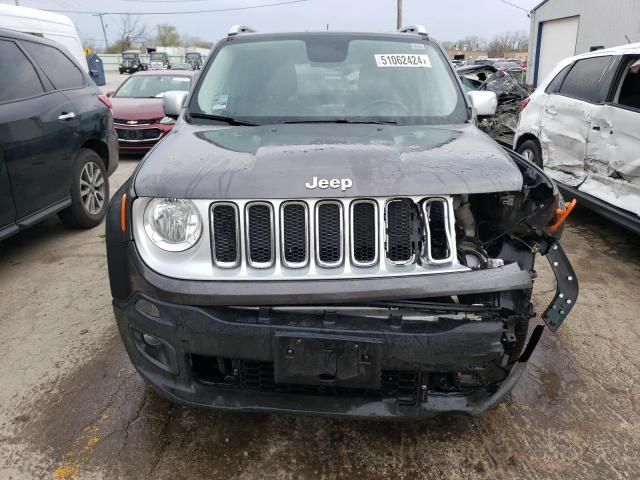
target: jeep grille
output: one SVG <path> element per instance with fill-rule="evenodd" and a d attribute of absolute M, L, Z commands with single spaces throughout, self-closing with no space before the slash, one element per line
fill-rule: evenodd
<path fill-rule="evenodd" d="M 228 270 L 235 269 L 243 276 L 250 277 L 252 269 L 259 269 L 281 278 L 289 271 L 296 278 L 301 274 L 331 278 L 331 273 L 361 276 L 389 273 L 428 273 L 435 266 L 461 267 L 456 258 L 452 200 L 446 197 L 421 198 L 288 200 L 213 202 L 210 209 L 212 254 L 215 267 Z"/>

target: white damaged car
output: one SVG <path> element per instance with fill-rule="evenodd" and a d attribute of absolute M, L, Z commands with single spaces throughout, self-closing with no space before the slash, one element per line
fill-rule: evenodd
<path fill-rule="evenodd" d="M 577 197 L 585 205 L 635 232 L 640 234 L 640 43 L 637 43 L 593 52 L 562 60 L 523 105 L 513 148 L 531 161 L 544 168 L 548 175 L 557 181 L 568 198 Z"/>

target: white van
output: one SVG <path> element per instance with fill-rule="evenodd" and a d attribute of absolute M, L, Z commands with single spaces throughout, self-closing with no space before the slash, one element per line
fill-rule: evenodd
<path fill-rule="evenodd" d="M 513 148 L 531 161 L 539 165 L 571 196 L 575 196 L 585 205 L 626 227 L 640 234 L 640 42 L 576 56 L 561 61 L 530 97 L 521 106 L 522 110 Z"/>
<path fill-rule="evenodd" d="M 37 35 L 62 44 L 77 61 L 88 71 L 88 66 L 82 45 L 77 31 L 71 19 L 63 15 L 46 11 L 30 8 L 4 4 L 0 4 L 0 27 L 26 33 Z"/>

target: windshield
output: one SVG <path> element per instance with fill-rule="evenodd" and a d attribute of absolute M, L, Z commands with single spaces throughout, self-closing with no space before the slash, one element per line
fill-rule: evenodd
<path fill-rule="evenodd" d="M 200 58 L 201 57 L 199 53 L 187 53 L 186 56 L 187 59 L 190 60 L 196 60 Z"/>
<path fill-rule="evenodd" d="M 190 113 L 197 116 L 216 115 L 262 124 L 304 121 L 380 121 L 402 124 L 434 124 L 463 123 L 468 115 L 464 101 L 447 60 L 438 49 L 429 42 L 417 43 L 413 40 L 362 39 L 345 36 L 325 36 L 320 35 L 293 40 L 252 41 L 223 44 L 203 75 L 190 104 Z"/>
<path fill-rule="evenodd" d="M 124 59 L 133 59 L 137 58 L 137 54 L 133 53 L 124 53 L 123 56 Z"/>
<path fill-rule="evenodd" d="M 155 52 L 150 54 L 150 59 L 153 60 L 163 60 L 166 58 L 166 54 L 165 53 L 161 53 Z"/>
<path fill-rule="evenodd" d="M 188 91 L 190 86 L 190 78 L 184 76 L 156 75 L 141 75 L 129 77 L 114 94 L 114 97 L 125 98 L 147 98 L 162 97 L 165 92 L 170 91 Z"/>

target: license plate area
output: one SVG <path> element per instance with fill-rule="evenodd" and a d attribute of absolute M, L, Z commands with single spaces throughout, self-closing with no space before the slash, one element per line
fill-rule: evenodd
<path fill-rule="evenodd" d="M 357 388 L 377 390 L 381 387 L 380 369 L 382 345 L 381 339 L 326 335 L 277 333 L 274 337 L 274 379 L 277 384 L 289 384 Z"/>

